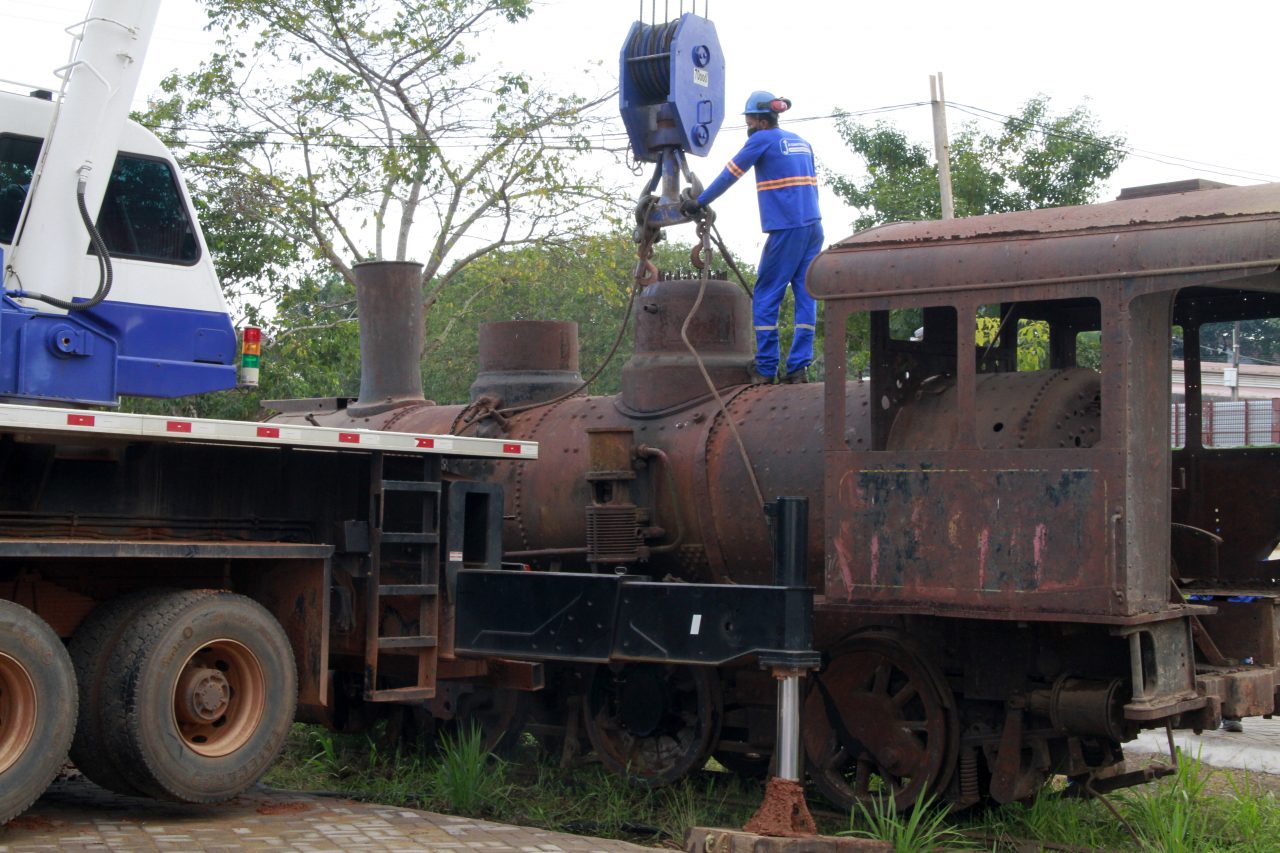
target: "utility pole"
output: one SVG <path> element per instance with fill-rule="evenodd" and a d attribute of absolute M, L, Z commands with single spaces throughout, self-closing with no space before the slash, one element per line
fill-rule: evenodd
<path fill-rule="evenodd" d="M 930 84 L 936 158 L 938 163 L 938 174 L 940 187 L 942 219 L 951 219 L 955 217 L 951 182 L 949 158 L 949 141 L 946 123 L 945 106 L 945 95 L 943 89 L 943 74 L 939 72 L 935 75 L 930 75 Z"/>
<path fill-rule="evenodd" d="M 1231 366 L 1234 380 L 1231 386 L 1231 400 L 1239 400 L 1239 371 L 1240 349 L 1240 320 L 1234 323 L 1232 334 L 1232 343 Z"/>

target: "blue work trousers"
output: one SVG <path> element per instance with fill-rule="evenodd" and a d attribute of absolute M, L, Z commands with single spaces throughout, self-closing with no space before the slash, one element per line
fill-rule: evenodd
<path fill-rule="evenodd" d="M 808 366 L 813 359 L 813 347 L 816 319 L 816 303 L 806 289 L 805 280 L 808 268 L 821 249 L 824 235 L 820 221 L 807 226 L 770 232 L 763 250 L 753 297 L 753 322 L 756 338 L 756 368 L 763 376 L 777 375 L 779 356 L 778 322 L 780 307 L 788 285 L 792 288 L 795 306 L 793 339 L 786 365 L 786 373 L 793 373 Z"/>

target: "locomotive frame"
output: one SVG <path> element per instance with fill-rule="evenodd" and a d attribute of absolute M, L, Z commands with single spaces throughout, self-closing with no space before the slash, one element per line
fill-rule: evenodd
<path fill-rule="evenodd" d="M 537 440 L 543 457 L 537 464 L 450 463 L 450 475 L 504 486 L 504 555 L 532 570 L 491 580 L 532 590 L 550 572 L 576 574 L 617 600 L 652 577 L 698 587 L 730 613 L 752 585 L 771 583 L 769 534 L 749 483 L 757 479 L 766 498 L 793 494 L 810 500 L 808 582 L 816 591 L 812 635 L 822 660 L 803 701 L 803 738 L 810 778 L 838 806 L 892 793 L 901 805 L 934 794 L 958 806 L 1028 797 L 1052 774 L 1063 774 L 1097 791 L 1150 779 L 1151 771 L 1124 772 L 1123 745 L 1145 727 L 1216 727 L 1221 717 L 1272 713 L 1277 673 L 1276 563 L 1266 558 L 1280 540 L 1280 501 L 1249 502 L 1244 483 L 1273 498 L 1274 447 L 1230 452 L 1199 446 L 1197 379 L 1187 381 L 1188 445 L 1170 450 L 1170 330 L 1176 323 L 1193 354 L 1201 324 L 1280 314 L 1280 185 L 1160 194 L 1099 205 L 880 227 L 838 242 L 810 268 L 810 288 L 826 304 L 825 384 L 749 387 L 750 335 L 746 298 L 727 281 L 660 279 L 637 296 L 636 347 L 617 397 L 582 396 L 570 324 L 502 323 L 482 331 L 480 372 L 470 406 L 438 406 L 392 388 L 384 409 L 319 400 L 282 419 Z M 734 772 L 764 774 L 774 747 L 776 699 L 772 679 L 752 657 L 717 666 L 565 654 L 521 650 L 523 640 L 470 651 L 545 661 L 545 681 L 499 722 L 570 750 L 591 744 L 611 768 L 653 785 L 680 777 L 713 755 Z M 1019 338 L 1027 328 L 1039 334 L 1044 363 L 1019 365 Z M 866 334 L 871 346 L 867 375 L 850 368 L 851 339 Z M 521 625 L 544 625 L 528 592 L 515 592 Z M 482 585 L 459 607 L 485 610 L 498 588 Z M 371 347 L 364 370 L 385 376 Z M 738 611 L 769 620 L 749 602 Z"/>

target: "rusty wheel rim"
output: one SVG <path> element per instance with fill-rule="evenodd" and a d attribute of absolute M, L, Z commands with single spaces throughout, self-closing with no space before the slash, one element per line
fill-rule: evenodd
<path fill-rule="evenodd" d="M 703 667 L 627 664 L 620 667 L 597 667 L 587 699 L 585 721 L 588 737 L 602 761 L 611 770 L 643 785 L 668 785 L 703 765 L 718 734 L 723 705 L 715 672 Z"/>
<path fill-rule="evenodd" d="M 244 746 L 256 732 L 263 718 L 266 704 L 266 686 L 263 668 L 254 653 L 243 644 L 231 639 L 219 639 L 204 645 L 187 659 L 174 682 L 171 699 L 175 726 L 187 748 L 204 757 L 223 757 Z"/>
<path fill-rule="evenodd" d="M 0 773 L 7 771 L 27 749 L 34 736 L 38 712 L 38 706 L 35 686 L 26 668 L 15 659 L 0 652 Z"/>
<path fill-rule="evenodd" d="M 810 771 L 826 794 L 847 807 L 891 796 L 899 808 L 909 808 L 919 797 L 933 795 L 945 785 L 954 771 L 957 722 L 945 680 L 912 650 L 888 634 L 868 633 L 845 644 L 808 694 L 804 710 L 805 739 Z"/>

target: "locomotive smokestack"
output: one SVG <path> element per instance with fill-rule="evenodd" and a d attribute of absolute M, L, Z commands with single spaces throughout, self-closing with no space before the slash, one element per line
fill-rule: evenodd
<path fill-rule="evenodd" d="M 578 328 L 576 323 L 564 321 L 505 321 L 482 324 L 479 329 L 479 371 L 470 389 L 472 402 L 485 395 L 501 399 L 504 405 L 513 406 L 546 401 L 579 388 L 582 384 L 579 366 Z"/>
<path fill-rule="evenodd" d="M 367 416 L 389 409 L 424 401 L 420 362 L 424 339 L 423 308 L 420 280 L 422 265 L 414 262 L 390 261 L 374 261 L 356 264 L 352 269 L 356 284 L 360 337 L 361 377 L 358 401 L 347 409 L 354 416 Z"/>

